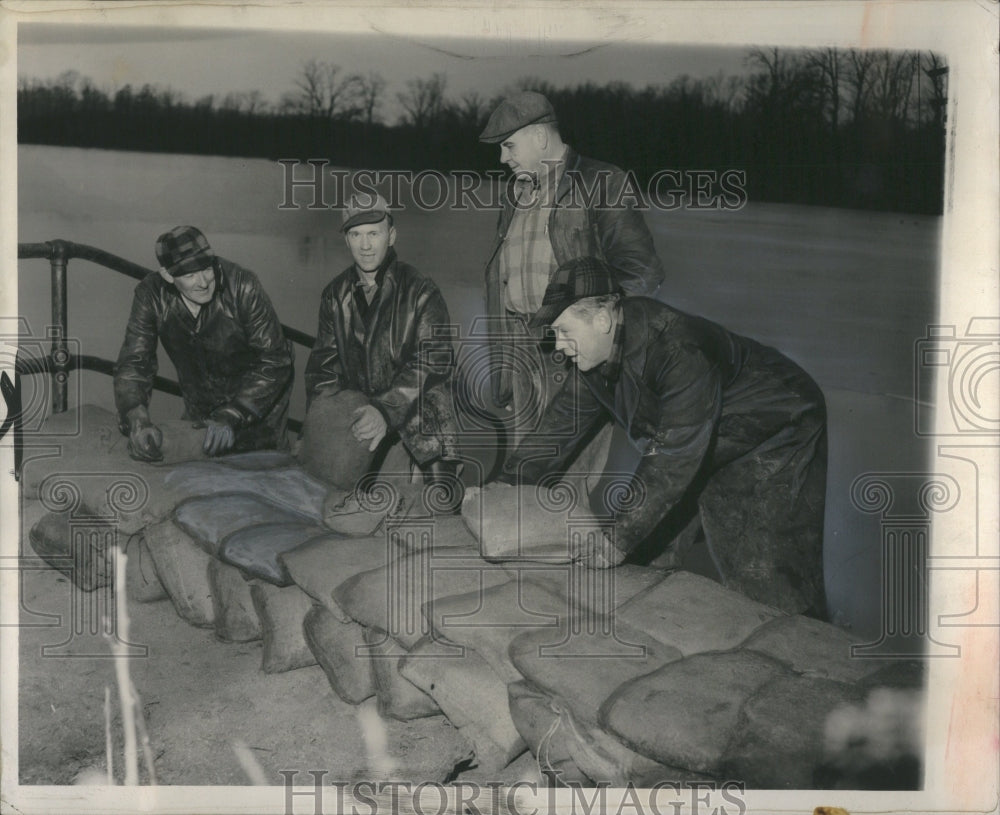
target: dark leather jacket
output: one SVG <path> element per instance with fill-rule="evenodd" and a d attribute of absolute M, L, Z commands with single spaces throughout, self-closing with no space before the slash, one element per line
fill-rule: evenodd
<path fill-rule="evenodd" d="M 409 417 L 422 393 L 450 378 L 454 365 L 454 353 L 447 330 L 450 320 L 446 304 L 435 283 L 412 267 L 392 257 L 386 265 L 379 297 L 373 306 L 376 310 L 367 329 L 355 298 L 365 296 L 354 288 L 358 278 L 354 265 L 342 272 L 322 292 L 320 305 L 317 338 L 306 367 L 305 378 L 308 403 L 321 390 L 335 392 L 345 388 L 363 392 L 382 413 L 391 429 L 400 430 Z"/>
<path fill-rule="evenodd" d="M 149 403 L 157 367 L 157 344 L 159 340 L 176 368 L 188 419 L 204 420 L 220 412 L 237 431 L 261 420 L 284 419 L 275 408 L 289 394 L 293 379 L 293 354 L 291 341 L 286 339 L 270 299 L 253 273 L 225 259 L 216 258 L 216 291 L 211 301 L 202 306 L 197 318 L 192 316 L 176 288 L 156 273 L 150 274 L 137 285 L 125 337 L 115 369 L 114 382 L 115 401 L 124 433 L 128 431 L 124 418 L 131 408 Z"/>
<path fill-rule="evenodd" d="M 625 172 L 616 166 L 579 155 L 570 146 L 566 154 L 563 174 L 558 183 L 555 203 L 548 219 L 548 233 L 557 264 L 561 265 L 576 257 L 602 257 L 612 270 L 625 293 L 632 296 L 652 295 L 664 278 L 663 269 L 641 211 L 634 209 L 628 196 L 622 196 L 622 204 L 616 205 L 626 178 Z M 513 337 L 526 334 L 520 320 L 508 319 L 500 270 L 500 251 L 513 217 L 514 181 L 512 177 L 498 220 L 497 233 L 488 257 L 485 274 L 487 310 L 490 319 L 491 339 L 499 345 L 500 357 L 491 374 L 492 397 L 498 406 L 505 406 L 512 398 L 511 367 Z"/>
<path fill-rule="evenodd" d="M 541 419 L 537 435 L 517 448 L 504 466 L 505 477 L 537 482 L 543 475 L 563 471 L 570 456 L 599 420 L 609 415 L 623 427 L 639 447 L 645 451 L 634 477 L 645 496 L 633 509 L 615 515 L 616 546 L 627 552 L 639 544 L 681 499 L 698 474 L 711 473 L 751 451 L 764 449 L 786 428 L 804 419 L 825 424 L 825 403 L 819 387 L 800 367 L 773 349 L 733 333 L 705 319 L 688 315 L 650 298 L 624 298 L 619 323 L 623 330 L 619 368 L 602 366 L 570 376 Z"/>

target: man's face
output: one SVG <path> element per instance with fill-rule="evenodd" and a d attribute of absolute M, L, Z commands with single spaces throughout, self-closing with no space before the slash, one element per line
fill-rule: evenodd
<path fill-rule="evenodd" d="M 530 125 L 517 131 L 502 142 L 501 147 L 500 161 L 508 166 L 515 175 L 522 174 L 529 174 L 536 175 L 541 171 L 543 154 L 543 143 L 539 136 L 538 127 Z"/>
<path fill-rule="evenodd" d="M 604 363 L 609 358 L 613 342 L 612 321 L 606 309 L 602 309 L 591 318 L 572 308 L 566 308 L 552 324 L 555 335 L 555 349 L 564 352 L 577 366 L 582 371 L 587 371 Z"/>
<path fill-rule="evenodd" d="M 204 305 L 211 301 L 216 288 L 216 279 L 213 265 L 199 271 L 173 277 L 173 282 L 183 297 L 195 304 Z"/>
<path fill-rule="evenodd" d="M 396 232 L 394 227 L 389 226 L 388 217 L 379 222 L 371 224 L 362 224 L 348 230 L 345 236 L 346 242 L 359 269 L 365 272 L 374 272 L 384 260 L 390 247 L 394 244 Z"/>

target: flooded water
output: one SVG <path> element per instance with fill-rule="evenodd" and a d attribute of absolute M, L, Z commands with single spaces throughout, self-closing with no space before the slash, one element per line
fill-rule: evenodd
<path fill-rule="evenodd" d="M 849 486 L 861 472 L 923 468 L 926 448 L 913 432 L 914 347 L 935 317 L 940 218 L 751 202 L 740 211 L 650 211 L 646 216 L 668 275 L 662 298 L 681 308 L 707 317 L 786 352 L 815 377 L 828 397 L 831 448 L 826 539 L 830 600 L 839 620 L 864 634 L 878 624 L 881 566 L 878 522 L 850 505 Z M 152 268 L 156 265 L 152 246 L 158 234 L 179 224 L 194 224 L 203 230 L 218 253 L 257 272 L 284 323 L 314 334 L 321 288 L 350 262 L 336 210 L 279 209 L 284 197 L 284 169 L 275 161 L 24 146 L 19 148 L 19 241 L 36 242 L 60 238 L 96 246 Z M 483 265 L 495 227 L 496 211 L 425 212 L 409 206 L 396 217 L 398 255 L 435 279 L 443 291 L 453 318 L 467 333 L 472 320 L 483 311 Z M 115 359 L 122 339 L 134 282 L 101 267 L 75 260 L 69 268 L 69 335 L 79 341 L 82 353 Z M 19 313 L 39 337 L 50 321 L 48 263 L 36 260 L 19 262 Z M 89 372 L 81 378 L 81 400 L 112 407 L 110 378 Z M 304 401 L 302 373 L 308 351 L 299 348 L 292 416 L 302 417 Z M 153 414 L 177 416 L 180 401 L 157 393 Z M 168 360 L 162 358 L 161 373 L 174 376 Z"/>

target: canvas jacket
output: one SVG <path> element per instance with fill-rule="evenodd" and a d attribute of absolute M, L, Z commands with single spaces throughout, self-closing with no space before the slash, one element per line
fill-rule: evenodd
<path fill-rule="evenodd" d="M 175 286 L 166 282 L 157 272 L 146 276 L 136 287 L 125 337 L 115 368 L 114 385 L 116 405 L 123 432 L 128 432 L 125 416 L 131 408 L 149 403 L 157 367 L 157 344 L 160 340 L 176 369 L 188 419 L 199 421 L 219 414 L 238 431 L 261 421 L 283 421 L 285 411 L 277 409 L 282 401 L 286 402 L 293 379 L 293 354 L 291 341 L 286 338 L 270 300 L 254 273 L 222 258 L 216 258 L 216 291 L 211 301 L 202 306 L 197 317 L 192 316 Z"/>
<path fill-rule="evenodd" d="M 625 294 L 636 296 L 652 294 L 664 279 L 664 273 L 642 213 L 629 205 L 629 198 L 624 198 L 622 206 L 615 206 L 626 179 L 624 171 L 613 165 L 581 156 L 571 148 L 567 148 L 563 173 L 558 183 L 554 203 L 548 221 L 548 234 L 558 266 L 574 258 L 586 256 L 601 257 L 610 266 Z M 505 406 L 512 398 L 511 368 L 512 346 L 525 331 L 522 321 L 509 318 L 505 307 L 504 286 L 500 270 L 500 251 L 513 217 L 514 179 L 511 179 L 498 220 L 497 233 L 489 254 L 485 272 L 487 309 L 492 340 L 499 346 L 500 356 L 491 373 L 492 396 L 498 406 Z"/>

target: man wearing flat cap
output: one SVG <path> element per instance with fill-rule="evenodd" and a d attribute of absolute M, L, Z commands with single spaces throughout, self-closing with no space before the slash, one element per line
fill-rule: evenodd
<path fill-rule="evenodd" d="M 618 167 L 579 155 L 562 141 L 553 107 L 544 95 L 526 90 L 504 100 L 492 114 L 479 140 L 500 145 L 500 160 L 513 171 L 486 266 L 486 299 L 499 357 L 491 375 L 492 396 L 497 405 L 513 412 L 515 443 L 536 424 L 539 413 L 554 394 L 562 377 L 559 362 L 528 339 L 542 340 L 543 330 L 529 328 L 527 324 L 540 307 L 547 284 L 558 267 L 577 257 L 601 257 L 609 267 L 617 284 L 629 295 L 653 295 L 665 276 L 643 216 L 621 194 L 626 174 Z M 535 351 L 530 359 L 525 350 Z"/>
<path fill-rule="evenodd" d="M 605 478 L 590 490 L 590 511 L 607 521 L 608 535 L 592 550 L 575 555 L 597 566 L 615 565 L 627 557 L 640 562 L 662 554 L 680 529 L 699 523 L 717 575 L 726 586 L 787 612 L 825 617 L 822 546 L 826 469 L 826 419 L 824 398 L 818 386 L 801 368 L 775 350 L 649 298 L 623 296 L 611 270 L 598 258 L 579 258 L 559 268 L 546 292 L 533 324 L 552 324 L 557 348 L 573 361 L 579 372 L 547 407 L 534 440 L 558 451 L 542 458 L 527 444 L 517 449 L 505 464 L 503 481 L 532 483 L 560 471 L 593 424 L 609 416 L 623 431 L 624 444 L 612 446 Z M 626 502 L 612 503 L 621 492 L 608 488 L 611 473 L 633 473 Z M 687 552 L 670 551 L 683 568 Z"/>
<path fill-rule="evenodd" d="M 351 431 L 358 441 L 367 441 L 374 452 L 383 442 L 398 437 L 423 473 L 427 482 L 455 485 L 461 468 L 450 389 L 455 357 L 446 330 L 450 323 L 448 308 L 435 282 L 398 258 L 394 247 L 397 232 L 385 198 L 363 192 L 354 194 L 343 211 L 342 231 L 354 262 L 325 287 L 321 296 L 317 336 L 305 373 L 307 405 L 321 392 L 330 395 L 345 389 L 359 391 L 369 398 L 369 404 L 358 409 Z M 453 495 L 454 508 L 461 504 L 461 494 Z"/>
<path fill-rule="evenodd" d="M 129 450 L 134 459 L 150 461 L 161 460 L 162 433 L 150 419 L 148 408 L 157 371 L 157 344 L 161 341 L 177 372 L 185 408 L 185 418 L 205 425 L 204 451 L 210 455 L 267 448 L 286 448 L 285 429 L 293 376 L 293 351 L 266 293 L 254 273 L 215 254 L 201 231 L 192 226 L 179 226 L 159 237 L 155 249 L 161 269 L 145 278 L 137 285 L 123 343 L 115 369 L 114 394 L 122 432 L 129 436 Z"/>

